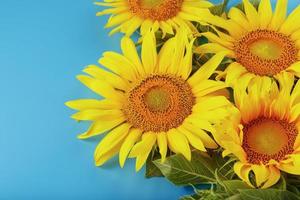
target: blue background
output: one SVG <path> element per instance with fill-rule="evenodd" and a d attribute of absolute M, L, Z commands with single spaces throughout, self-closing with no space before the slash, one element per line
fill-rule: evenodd
<path fill-rule="evenodd" d="M 0 199 L 29 199 L 33 200 L 38 199 L 136 199 L 146 200 L 159 199 L 176 199 L 183 195 L 190 193 L 190 189 L 174 186 L 166 180 L 161 178 L 145 179 L 143 169 L 140 173 L 135 173 L 133 160 L 127 163 L 124 169 L 120 169 L 116 160 L 111 161 L 103 167 L 99 168 L 94 166 L 93 155 L 95 147 L 100 138 L 82 141 L 76 139 L 77 134 L 84 131 L 88 125 L 83 123 L 79 124 L 69 118 L 73 112 L 64 106 L 65 101 L 78 98 L 90 98 L 95 96 L 75 79 L 85 65 L 95 63 L 105 50 L 119 50 L 119 44 L 120 34 L 111 37 L 107 36 L 109 31 L 103 28 L 107 17 L 95 17 L 96 10 L 101 10 L 92 4 L 92 1 L 80 0 L 51 0 L 47 1 L 35 0 L 0 0 L 0 92 Z M 295 5 L 296 1 L 289 1 Z"/>

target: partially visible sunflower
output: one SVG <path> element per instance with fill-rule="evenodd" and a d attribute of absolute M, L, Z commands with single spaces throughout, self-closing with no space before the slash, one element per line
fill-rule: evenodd
<path fill-rule="evenodd" d="M 267 188 L 277 183 L 280 178 L 280 170 L 291 174 L 300 175 L 300 81 L 298 81 L 294 87 L 294 76 L 285 72 L 276 77 L 279 81 L 280 89 L 275 81 L 265 77 L 255 82 L 251 82 L 246 90 L 242 87 L 236 85 L 234 88 L 234 96 L 237 110 L 235 115 L 219 124 L 214 135 L 215 139 L 224 148 L 223 157 L 231 154 L 235 155 L 238 160 L 234 165 L 234 171 L 239 177 L 251 186 Z M 251 174 L 255 175 L 255 183 L 249 178 Z"/>
<path fill-rule="evenodd" d="M 265 76 L 273 76 L 284 71 L 291 73 L 299 77 L 300 75 L 300 24 L 296 22 L 300 19 L 300 5 L 286 18 L 288 0 L 278 0 L 274 13 L 272 10 L 270 0 L 261 0 L 257 9 L 247 0 L 243 0 L 244 11 L 232 6 L 228 14 L 228 19 L 215 16 L 210 17 L 209 23 L 217 27 L 222 28 L 225 32 L 215 28 L 216 34 L 209 32 L 203 34 L 210 42 L 199 47 L 196 51 L 199 53 L 215 53 L 221 51 L 227 50 L 227 55 L 236 61 L 230 64 L 222 75 L 224 75 L 227 83 L 232 85 L 237 81 L 241 84 L 247 85 L 250 80 L 259 78 Z"/>
<path fill-rule="evenodd" d="M 133 41 L 125 36 L 121 42 L 122 54 L 111 52 L 105 52 L 98 62 L 113 72 L 108 71 L 93 65 L 89 66 L 83 70 L 88 75 L 81 75 L 77 77 L 82 83 L 106 99 L 84 99 L 67 102 L 67 106 L 79 111 L 71 117 L 77 120 L 86 120 L 93 121 L 92 125 L 86 132 L 79 136 L 80 140 L 108 132 L 96 148 L 95 155 L 95 162 L 97 166 L 104 164 L 110 158 L 119 152 L 119 161 L 122 168 L 127 157 L 136 157 L 136 171 L 142 167 L 153 147 L 157 144 L 163 161 L 166 157 L 168 146 L 172 152 L 183 154 L 187 160 L 191 159 L 190 145 L 199 150 L 204 151 L 208 148 L 216 148 L 217 145 L 207 132 L 213 132 L 212 125 L 229 114 L 227 108 L 231 103 L 223 96 L 218 95 L 219 91 L 226 87 L 223 82 L 208 79 L 221 62 L 225 54 L 219 53 L 213 57 L 196 72 L 191 77 L 192 65 L 192 48 L 194 39 L 188 39 L 187 35 L 180 31 L 176 36 L 167 41 L 157 55 L 155 37 L 153 31 L 146 34 L 142 43 L 140 60 Z"/>
<path fill-rule="evenodd" d="M 138 29 L 140 28 L 141 35 L 143 35 L 150 30 L 156 31 L 161 28 L 163 35 L 170 34 L 174 34 L 174 30 L 183 29 L 190 31 L 196 31 L 191 22 L 192 21 L 203 21 L 209 12 L 208 8 L 212 6 L 212 4 L 205 0 L 104 0 L 104 2 L 96 2 L 96 5 L 104 6 L 109 8 L 97 13 L 98 16 L 110 14 L 111 15 L 105 27 L 107 28 L 116 27 L 109 33 L 112 34 L 118 32 L 124 33 L 129 36 Z"/>

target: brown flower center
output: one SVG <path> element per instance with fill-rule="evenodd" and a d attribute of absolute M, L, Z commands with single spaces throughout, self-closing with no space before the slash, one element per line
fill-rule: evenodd
<path fill-rule="evenodd" d="M 139 82 L 133 89 L 128 92 L 127 102 L 123 110 L 128 122 L 132 124 L 134 128 L 138 128 L 144 131 L 151 131 L 156 132 L 167 131 L 173 128 L 180 126 L 187 116 L 191 114 L 193 105 L 195 104 L 195 99 L 190 86 L 182 79 L 178 77 L 165 75 L 153 75 Z"/>
<path fill-rule="evenodd" d="M 293 146 L 297 136 L 298 132 L 294 123 L 289 123 L 284 120 L 276 120 L 278 119 L 260 117 L 244 125 L 243 133 L 244 132 L 243 144 L 242 146 L 245 151 L 247 155 L 247 159 L 249 163 L 258 164 L 262 163 L 265 164 L 272 159 L 278 161 L 285 159 L 286 155 L 287 155 L 293 152 Z"/>
<path fill-rule="evenodd" d="M 150 19 L 154 20 L 163 21 L 170 19 L 176 16 L 181 9 L 182 4 L 184 0 L 128 0 L 129 7 L 132 13 L 133 13 L 144 19 Z"/>
<path fill-rule="evenodd" d="M 275 31 L 267 30 L 256 30 L 247 34 L 243 37 L 236 43 L 234 48 L 236 56 L 236 60 L 244 66 L 248 71 L 257 75 L 264 76 L 270 76 L 274 75 L 287 68 L 292 64 L 297 61 L 297 55 L 298 51 L 296 47 L 294 42 L 287 36 L 281 33 Z"/>

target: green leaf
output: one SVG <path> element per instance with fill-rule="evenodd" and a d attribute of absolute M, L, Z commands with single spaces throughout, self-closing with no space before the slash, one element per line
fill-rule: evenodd
<path fill-rule="evenodd" d="M 248 189 L 246 190 L 239 190 L 241 200 L 299 200 L 300 198 L 299 196 L 291 192 L 285 190 L 269 189 Z"/>
<path fill-rule="evenodd" d="M 181 185 L 179 186 L 193 184 L 210 183 L 216 181 L 215 176 L 215 172 L 219 166 L 219 163 L 214 159 L 206 154 L 202 153 L 198 151 L 192 151 L 192 160 L 190 161 L 186 160 L 183 156 L 179 154 L 177 155 L 173 155 L 167 158 L 163 164 L 160 160 L 153 161 L 155 165 L 159 168 L 163 175 L 169 180 L 176 185 Z"/>
<path fill-rule="evenodd" d="M 222 182 L 222 185 L 227 193 L 230 195 L 232 195 L 237 194 L 240 189 L 250 189 L 252 188 L 243 182 L 244 181 L 238 180 L 226 180 Z"/>
<path fill-rule="evenodd" d="M 163 175 L 160 170 L 153 162 L 150 157 L 149 159 L 148 157 L 148 159 L 146 163 L 146 169 L 145 176 L 146 178 L 159 177 L 163 177 Z"/>
<path fill-rule="evenodd" d="M 160 170 L 153 162 L 153 160 L 157 160 L 160 159 L 160 156 L 158 151 L 157 148 L 154 148 L 151 153 L 151 154 L 148 158 L 146 162 L 146 169 L 145 176 L 146 178 L 159 177 L 163 177 L 163 175 Z"/>
<path fill-rule="evenodd" d="M 182 200 L 224 200 L 225 198 L 224 193 L 217 193 L 213 190 L 195 190 L 196 194 L 191 195 L 189 196 L 185 196 L 179 199 Z"/>

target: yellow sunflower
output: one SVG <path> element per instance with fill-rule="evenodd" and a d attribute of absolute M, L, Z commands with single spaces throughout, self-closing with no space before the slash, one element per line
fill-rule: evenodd
<path fill-rule="evenodd" d="M 222 75 L 226 78 L 226 83 L 233 85 L 238 79 L 239 83 L 245 82 L 246 86 L 250 80 L 259 78 L 265 76 L 273 76 L 284 71 L 291 73 L 299 77 L 300 75 L 300 54 L 299 50 L 300 46 L 300 26 L 297 22 L 300 18 L 300 6 L 295 9 L 288 17 L 286 17 L 287 9 L 287 0 L 278 0 L 273 13 L 270 0 L 261 0 L 257 10 L 248 0 L 243 0 L 244 11 L 235 7 L 231 8 L 228 14 L 228 19 L 223 18 L 216 16 L 207 17 L 209 23 L 217 27 L 222 28 L 225 32 L 215 29 L 216 34 L 209 32 L 203 34 L 211 42 L 199 47 L 196 51 L 199 53 L 212 53 L 227 50 L 227 55 L 236 61 L 231 63 Z"/>
<path fill-rule="evenodd" d="M 185 29 L 189 31 L 194 31 L 194 28 L 190 21 L 203 21 L 203 17 L 207 16 L 209 12 L 208 8 L 212 6 L 212 4 L 205 0 L 104 0 L 104 2 L 96 2 L 96 5 L 104 6 L 109 8 L 97 13 L 98 16 L 107 15 L 107 14 L 111 15 L 105 27 L 108 28 L 114 27 L 110 34 L 121 32 L 129 36 L 139 28 L 142 36 L 149 30 L 157 31 L 160 28 L 164 35 L 169 34 L 173 34 L 173 31 L 179 29 Z"/>
<path fill-rule="evenodd" d="M 263 78 L 258 81 L 252 81 L 247 88 L 247 92 L 243 87 L 235 86 L 234 91 L 235 102 L 237 108 L 236 115 L 232 115 L 230 119 L 224 121 L 218 125 L 216 133 L 214 136 L 216 140 L 224 149 L 223 156 L 231 154 L 235 155 L 239 159 L 234 165 L 234 172 L 243 180 L 250 185 L 256 187 L 267 188 L 275 184 L 280 178 L 280 170 L 291 174 L 300 175 L 300 102 L 300 81 L 298 81 L 294 88 L 294 78 L 292 74 L 284 72 L 276 77 L 278 79 L 280 87 L 278 88 L 276 82 L 268 78 Z M 255 174 L 255 183 L 251 182 L 249 178 L 250 174 Z"/>
<path fill-rule="evenodd" d="M 192 47 L 194 39 L 188 39 L 187 35 L 180 31 L 176 36 L 167 41 L 157 55 L 155 37 L 153 31 L 146 34 L 143 40 L 141 50 L 141 60 L 138 54 L 133 41 L 125 36 L 121 41 L 121 47 L 123 54 L 112 52 L 105 52 L 98 62 L 112 72 L 107 71 L 94 65 L 89 66 L 83 70 L 89 75 L 81 75 L 77 77 L 82 83 L 106 99 L 84 99 L 67 102 L 66 106 L 79 111 L 71 117 L 77 120 L 88 120 L 93 122 L 90 128 L 84 133 L 79 136 L 80 140 L 108 132 L 96 148 L 94 156 L 96 165 L 100 166 L 113 156 L 119 152 L 119 161 L 122 168 L 127 157 L 136 158 L 136 171 L 142 167 L 153 147 L 157 144 L 163 161 L 166 157 L 168 147 L 172 152 L 183 154 L 187 160 L 191 159 L 190 145 L 194 148 L 205 152 L 206 148 L 216 148 L 217 145 L 207 132 L 213 131 L 212 124 L 228 115 L 227 107 L 230 103 L 225 97 L 218 94 L 220 90 L 226 87 L 223 82 L 208 79 L 222 60 L 225 54 L 219 52 L 191 76 L 192 66 Z"/>

